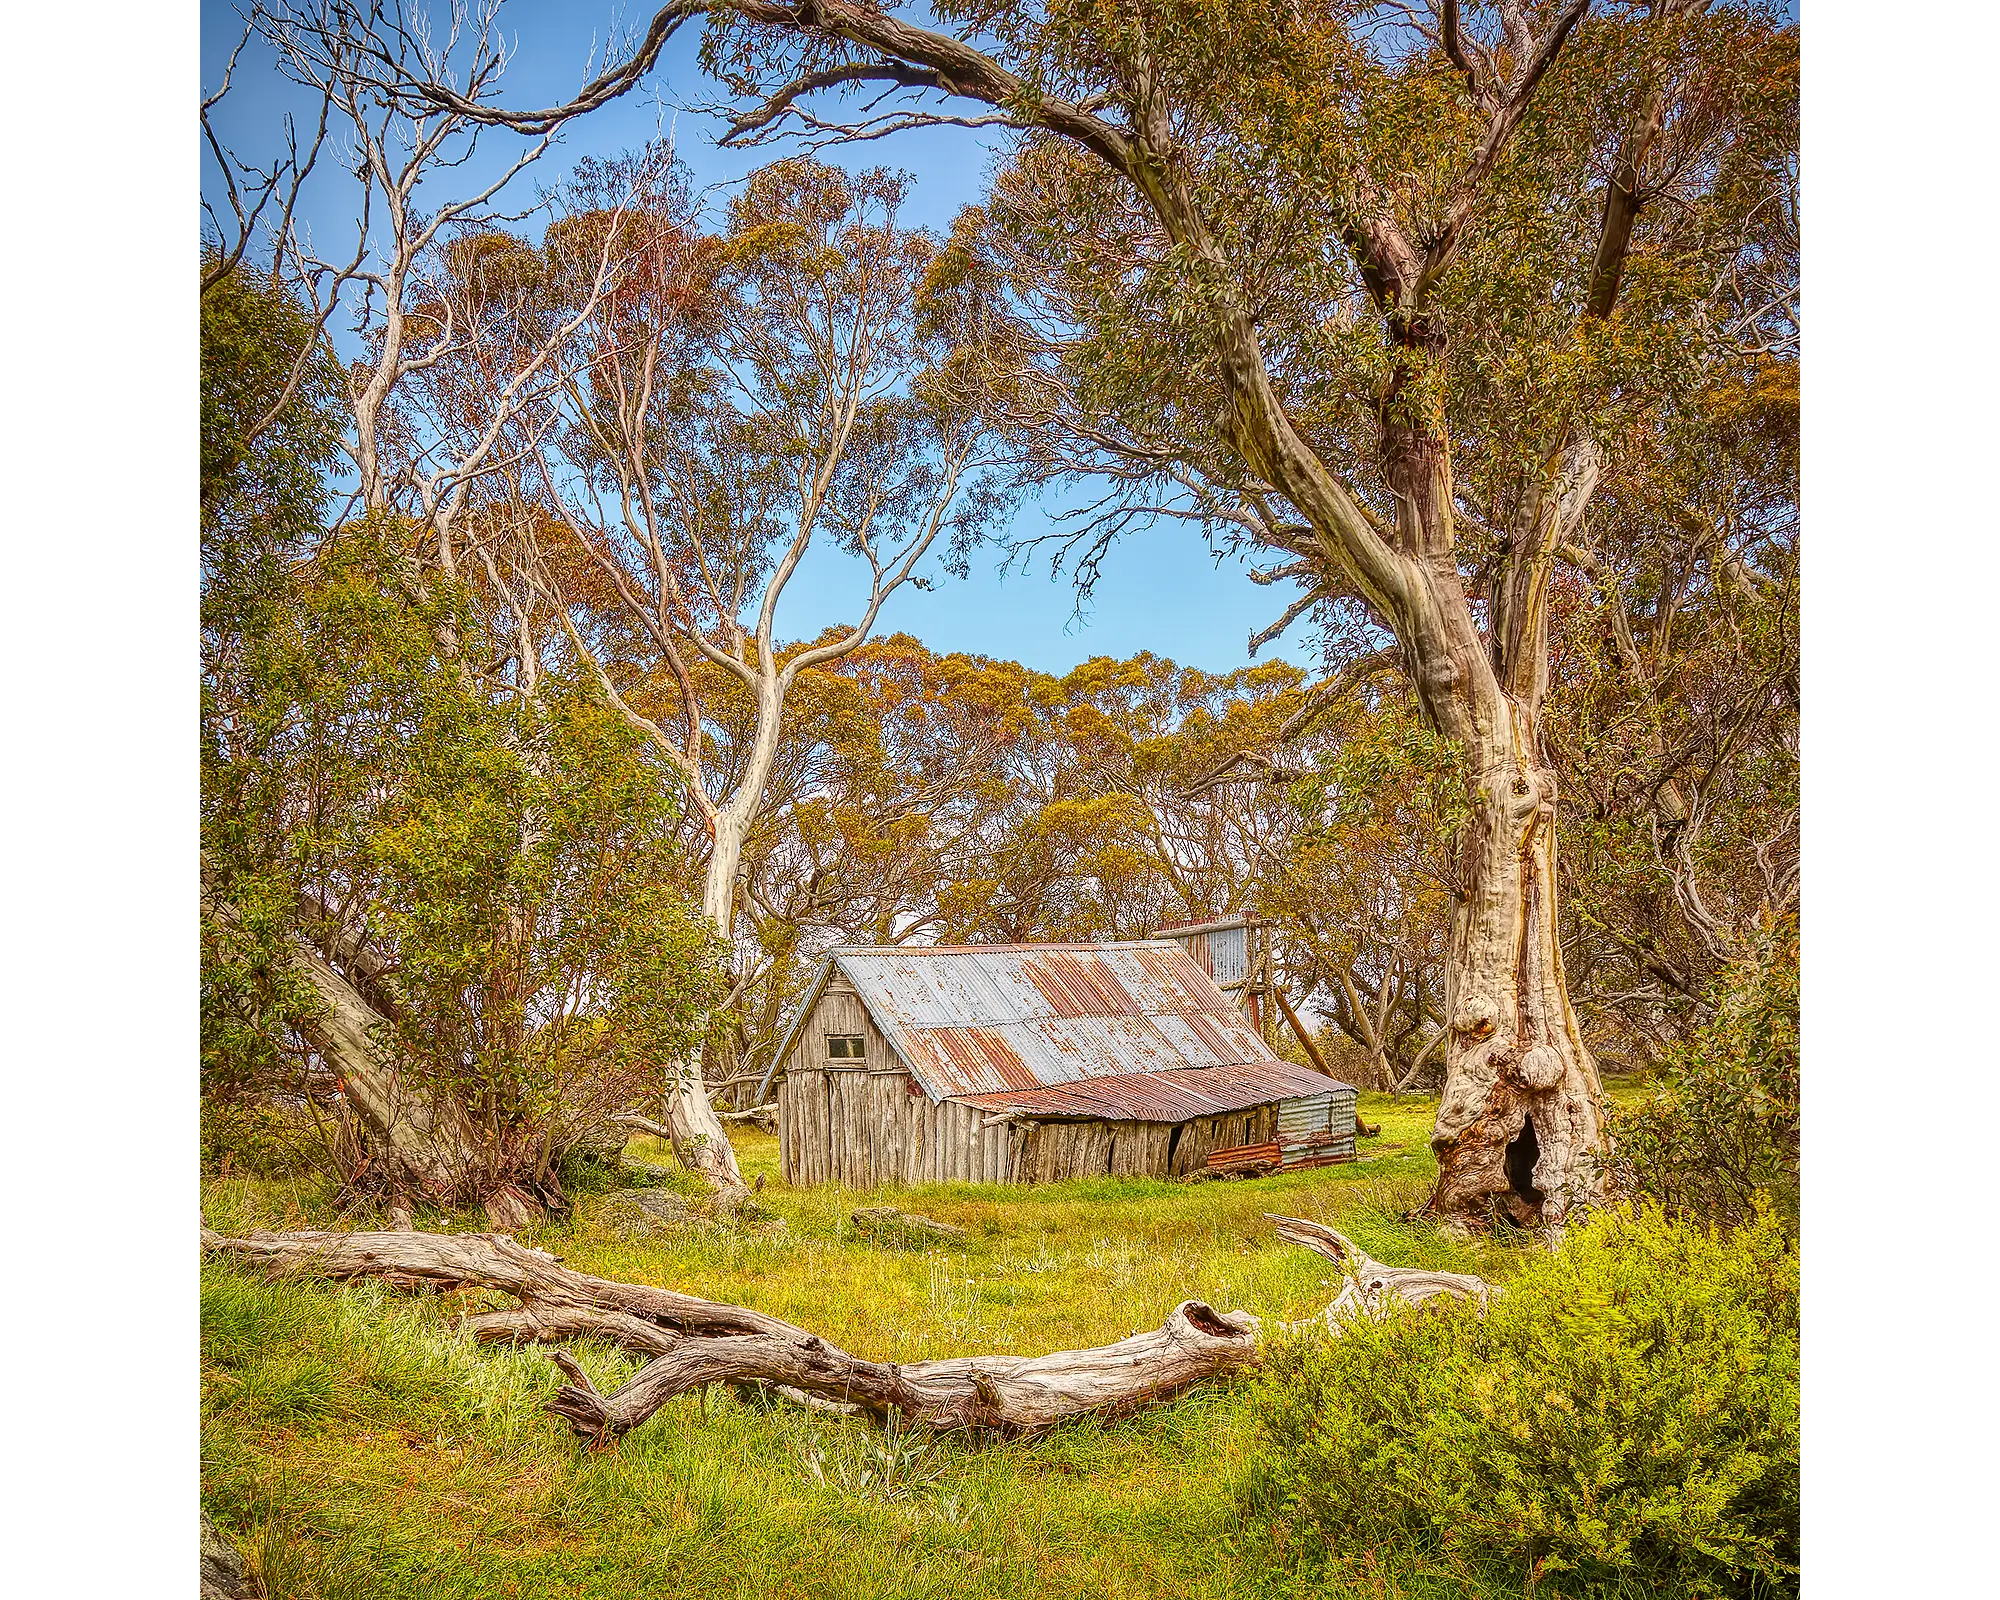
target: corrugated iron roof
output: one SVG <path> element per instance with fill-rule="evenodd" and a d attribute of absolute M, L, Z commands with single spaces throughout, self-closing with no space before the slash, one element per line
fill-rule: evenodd
<path fill-rule="evenodd" d="M 1236 1005 L 1179 945 L 1159 940 L 1091 945 L 841 947 L 832 951 L 779 1054 L 781 1061 L 835 969 L 851 982 L 874 1022 L 933 1100 L 963 1099 L 995 1109 L 1042 1110 L 1042 1114 L 1171 1121 L 1241 1109 L 1289 1096 L 1327 1092 L 1335 1081 L 1290 1065 L 1275 1055 Z"/>
<path fill-rule="evenodd" d="M 1047 1087 L 950 1097 L 985 1110 L 1035 1116 L 1173 1122 L 1243 1110 L 1286 1098 L 1325 1095 L 1333 1086 L 1333 1080 L 1273 1057 L 1268 1062 L 1107 1076 Z"/>

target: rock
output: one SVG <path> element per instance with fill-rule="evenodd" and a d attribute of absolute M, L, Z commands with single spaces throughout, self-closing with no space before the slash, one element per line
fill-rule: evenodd
<path fill-rule="evenodd" d="M 967 1238 L 967 1229 L 918 1214 L 904 1212 L 890 1207 L 859 1208 L 851 1216 L 856 1228 L 884 1244 L 923 1248 L 942 1242 L 957 1242 Z"/>
<path fill-rule="evenodd" d="M 688 1230 L 715 1235 L 731 1232 L 774 1234 L 784 1231 L 784 1218 L 759 1216 L 748 1207 L 726 1219 L 716 1216 L 705 1203 L 669 1189 L 633 1189 L 616 1192 L 604 1201 L 602 1216 L 624 1237 L 643 1237 Z"/>
<path fill-rule="evenodd" d="M 624 1227 L 631 1227 L 643 1233 L 659 1232 L 667 1228 L 686 1227 L 709 1221 L 686 1196 L 669 1189 L 635 1189 L 621 1191 L 609 1197 L 605 1203 L 604 1214 Z"/>
<path fill-rule="evenodd" d="M 200 1600 L 252 1600 L 252 1593 L 242 1556 L 218 1533 L 205 1510 L 201 1514 L 200 1568 Z"/>
<path fill-rule="evenodd" d="M 498 1190 L 484 1202 L 484 1211 L 494 1232 L 510 1234 L 529 1226 L 542 1215 L 541 1209 L 519 1190 L 510 1185 Z"/>

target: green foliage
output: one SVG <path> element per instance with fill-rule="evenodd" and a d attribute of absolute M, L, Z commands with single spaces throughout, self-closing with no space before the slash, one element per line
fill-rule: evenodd
<path fill-rule="evenodd" d="M 422 532 L 391 515 L 374 514 L 330 531 L 318 525 L 320 484 L 332 465 L 333 426 L 325 392 L 303 386 L 260 439 L 246 446 L 241 432 L 274 401 L 290 370 L 269 342 L 311 332 L 281 293 L 227 279 L 204 301 L 203 873 L 203 1089 L 222 1100 L 280 1094 L 325 1108 L 323 1153 L 350 1168 L 360 1160 L 332 1088 L 299 1038 L 320 1000 L 288 956 L 301 938 L 342 967 L 385 1021 L 378 1043 L 407 1083 L 458 1105 L 483 1144 L 491 1182 L 550 1178 L 552 1165 L 600 1112 L 660 1086 L 666 1066 L 690 1051 L 715 994 L 717 960 L 708 924 L 689 903 L 675 787 L 555 639 L 520 636 L 511 613 L 422 560 Z M 236 1144 L 253 1170 L 270 1168 L 269 1140 L 243 1147 L 243 1115 L 217 1110 L 215 1150 Z M 357 937 L 375 957 L 372 971 L 357 974 L 350 956 Z"/>
<path fill-rule="evenodd" d="M 713 997 L 715 960 L 707 925 L 689 905 L 672 791 L 586 681 L 552 663 L 528 709 L 493 695 L 441 652 L 439 639 L 477 640 L 482 620 L 463 595 L 413 580 L 394 526 L 367 522 L 342 531 L 292 583 L 285 608 L 246 650 L 246 671 L 230 684 L 241 721 L 210 729 L 205 817 L 221 891 L 272 930 L 296 924 L 300 892 L 339 885 L 341 922 L 360 927 L 393 968 L 392 1045 L 406 1078 L 474 1110 L 503 1162 L 539 1164 L 575 1134 L 590 1111 L 657 1085 L 658 1069 L 687 1051 Z M 243 1083 L 283 1056 L 292 1013 L 267 1001 L 289 979 L 278 962 L 230 961 L 220 951 L 209 972 L 211 1030 L 205 1042 L 212 1084 Z"/>
<path fill-rule="evenodd" d="M 1240 1537 L 1233 1485 L 1255 1448 L 1248 1385 L 1210 1385 L 1124 1419 L 1004 1444 L 901 1436 L 894 1476 L 913 1491 L 895 1500 L 848 1492 L 887 1444 L 879 1432 L 786 1405 L 742 1403 L 721 1386 L 681 1398 L 610 1451 L 585 1450 L 540 1408 L 561 1380 L 543 1350 L 474 1344 L 453 1322 L 485 1299 L 278 1280 L 210 1261 L 202 1273 L 202 1503 L 280 1595 L 368 1600 L 703 1593 L 727 1600 L 1008 1600 L 1029 1595 L 1074 1600 L 1236 1600 L 1280 1592 Z M 614 1202 L 579 1193 L 572 1214 L 529 1237 L 579 1270 L 761 1307 L 867 1358 L 904 1362 L 984 1350 L 1026 1354 L 1097 1344 L 1158 1323 L 1188 1294 L 1282 1320 L 1308 1315 L 1332 1293 L 1328 1263 L 1274 1239 L 1263 1211 L 1328 1218 L 1384 1258 L 1505 1278 L 1516 1258 L 1492 1245 L 1402 1220 L 1435 1176 L 1425 1137 L 1435 1105 L 1369 1096 L 1366 1116 L 1386 1126 L 1359 1163 L 1224 1185 L 1104 1179 L 1028 1188 L 940 1184 L 902 1192 L 791 1191 L 777 1176 L 777 1138 L 732 1127 L 741 1168 L 786 1227 L 678 1228 L 642 1234 L 621 1226 Z M 203 1218 L 215 1230 L 341 1225 L 332 1186 L 315 1178 L 277 1184 L 233 1175 L 204 1183 Z M 887 1202 L 963 1225 L 967 1241 L 927 1253 L 882 1250 L 850 1225 L 855 1207 Z M 637 1363 L 588 1340 L 570 1347 L 601 1389 L 617 1387 Z M 484 1226 L 478 1214 L 419 1211 L 417 1225 L 446 1232 Z M 634 1157 L 670 1162 L 665 1145 L 638 1139 Z M 820 1483 L 805 1461 L 817 1449 L 830 1482 Z"/>
<path fill-rule="evenodd" d="M 317 529 L 324 496 L 324 476 L 334 463 L 339 440 L 339 373 L 330 353 L 320 347 L 317 328 L 292 295 L 247 264 L 240 264 L 202 294 L 200 322 L 202 385 L 200 425 L 200 484 L 205 556 L 214 554 L 213 534 L 237 538 L 255 533 L 268 542 L 295 541 Z"/>
<path fill-rule="evenodd" d="M 1796 1247 L 1776 1218 L 1762 1211 L 1733 1234 L 1710 1230 L 1651 1207 L 1609 1213 L 1572 1232 L 1558 1251 L 1529 1260 L 1485 1311 L 1468 1301 L 1351 1324 L 1338 1339 L 1307 1335 L 1281 1349 L 1258 1392 L 1263 1448 L 1246 1500 L 1308 1591 L 1334 1593 L 1385 1561 L 1403 1586 L 1446 1592 L 1715 1597 L 1797 1593 L 1799 1461 L 1799 1308 Z"/>
<path fill-rule="evenodd" d="M 1726 974 L 1719 987 L 1714 1018 L 1687 1041 L 1671 1049 L 1644 1102 L 1612 1110 L 1613 1180 L 1628 1194 L 1649 1196 L 1674 1211 L 1735 1226 L 1749 1223 L 1767 1200 L 1795 1230 L 1799 1211 L 1800 1072 L 1798 925 L 1792 918 Z"/>
<path fill-rule="evenodd" d="M 262 1178 L 283 1177 L 309 1169 L 314 1130 L 303 1113 L 268 1100 L 217 1093 L 203 1096 L 200 1117 L 203 1169 L 239 1172 Z"/>
<path fill-rule="evenodd" d="M 266 750 L 277 731 L 232 688 L 267 672 L 268 638 L 284 636 L 289 566 L 320 535 L 326 476 L 335 465 L 339 440 L 338 371 L 324 352 L 315 352 L 316 330 L 293 296 L 241 264 L 201 295 L 202 807 L 204 864 L 253 852 L 254 817 L 271 803 L 258 778 L 269 763 L 243 756 Z M 289 1071 L 288 1030 L 317 1007 L 315 993 L 280 960 L 295 914 L 296 890 L 280 877 L 268 873 L 237 883 L 227 919 L 205 901 L 202 916 L 201 1030 L 204 1085 L 232 1085 Z"/>

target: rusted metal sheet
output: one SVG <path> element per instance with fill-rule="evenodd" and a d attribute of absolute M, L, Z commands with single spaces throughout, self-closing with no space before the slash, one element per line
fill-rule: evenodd
<path fill-rule="evenodd" d="M 1022 955 L 1019 970 L 1046 1000 L 1051 1015 L 1059 1017 L 1106 1017 L 1131 1015 L 1141 1007 L 1105 961 L 1067 950 L 1054 949 Z"/>
<path fill-rule="evenodd" d="M 1179 996 L 1182 1004 L 1175 1009 L 1183 1013 L 1199 1012 L 1206 1013 L 1217 1009 L 1212 1003 L 1211 996 L 1220 995 L 1223 1002 L 1221 1011 L 1234 1015 L 1237 1009 L 1212 981 L 1205 984 L 1187 978 L 1187 967 L 1193 966 L 1202 977 L 1206 971 L 1182 949 L 1166 940 L 1125 946 L 1133 963 L 1142 975 L 1142 986 L 1150 990 Z"/>
<path fill-rule="evenodd" d="M 907 1036 L 907 1058 L 914 1077 L 923 1082 L 948 1081 L 990 1088 L 1032 1088 L 1042 1081 L 1028 1066 L 1001 1029 L 983 1027 L 913 1029 Z"/>
<path fill-rule="evenodd" d="M 1248 1169 L 1264 1167 L 1275 1170 L 1281 1166 L 1283 1159 L 1281 1148 L 1276 1141 L 1214 1150 L 1208 1155 L 1205 1164 L 1210 1170 Z"/>
<path fill-rule="evenodd" d="M 841 947 L 833 951 L 791 1032 L 795 1037 L 836 972 L 854 987 L 877 1031 L 890 1043 L 930 1099 L 976 1101 L 1050 1092 L 1055 1096 L 1043 1114 L 1173 1122 L 1330 1089 L 1330 1080 L 1281 1061 L 1233 1003 L 1177 944 L 1157 940 L 1099 945 Z"/>
<path fill-rule="evenodd" d="M 1279 1102 L 1278 1111 L 1279 1138 L 1283 1152 L 1284 1171 L 1354 1160 L 1354 1122 L 1355 1092 L 1350 1088 L 1321 1079 L 1321 1092 Z"/>
<path fill-rule="evenodd" d="M 952 1097 L 987 1112 L 1010 1112 L 1024 1116 L 1067 1117 L 1171 1123 L 1251 1108 L 1308 1092 L 1326 1079 L 1273 1057 L 1268 1063 L 1098 1076 L 1080 1081 L 1030 1089 L 1012 1089 Z"/>

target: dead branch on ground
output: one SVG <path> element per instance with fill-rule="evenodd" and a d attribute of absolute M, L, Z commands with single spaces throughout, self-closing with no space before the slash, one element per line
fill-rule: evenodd
<path fill-rule="evenodd" d="M 757 1387 L 823 1409 L 829 1405 L 934 1428 L 1020 1435 L 1083 1415 L 1120 1416 L 1259 1363 L 1269 1337 L 1259 1318 L 1243 1310 L 1223 1312 L 1192 1298 L 1177 1305 L 1161 1326 L 1100 1347 L 1030 1357 L 994 1354 L 898 1364 L 855 1357 L 808 1331 L 761 1312 L 656 1287 L 623 1283 L 572 1271 L 548 1253 L 496 1234 L 294 1232 L 224 1237 L 203 1229 L 202 1249 L 280 1275 L 342 1281 L 372 1277 L 400 1286 L 499 1290 L 517 1297 L 520 1309 L 472 1314 L 461 1324 L 481 1341 L 554 1343 L 584 1337 L 604 1339 L 649 1359 L 643 1370 L 610 1394 L 599 1393 L 569 1354 L 551 1352 L 567 1381 L 547 1407 L 593 1445 L 609 1444 L 678 1396 L 715 1382 Z M 1476 1276 L 1386 1266 L 1325 1224 L 1270 1214 L 1280 1238 L 1326 1256 L 1347 1274 L 1339 1294 L 1315 1322 L 1337 1336 L 1352 1317 L 1379 1315 L 1395 1302 L 1418 1304 L 1440 1295 L 1486 1299 L 1494 1289 Z"/>

